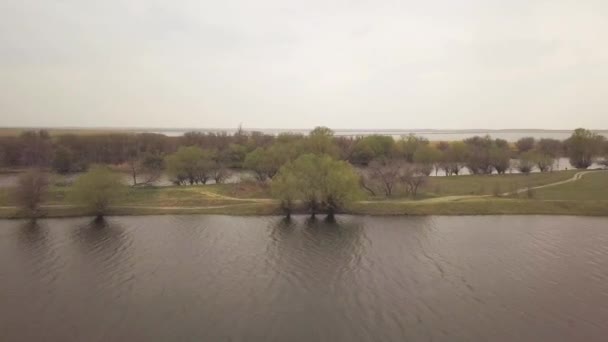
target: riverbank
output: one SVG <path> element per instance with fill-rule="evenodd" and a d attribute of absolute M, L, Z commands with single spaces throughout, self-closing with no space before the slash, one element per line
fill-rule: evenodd
<path fill-rule="evenodd" d="M 389 199 L 373 196 L 368 196 L 346 207 L 343 213 L 357 215 L 504 215 L 527 214 L 608 216 L 608 171 L 563 171 L 544 174 L 524 175 L 458 176 L 430 180 L 422 189 L 416 200 L 398 195 Z M 268 187 L 254 182 L 197 186 L 132 188 L 109 210 L 109 215 L 209 214 L 238 215 L 281 215 L 281 211 L 278 202 L 270 197 Z M 45 217 L 70 217 L 91 215 L 86 209 L 67 201 L 70 186 L 52 186 L 42 208 Z M 19 218 L 23 216 L 11 201 L 9 188 L 0 191 L 0 218 Z M 295 213 L 307 213 L 304 207 L 296 207 Z"/>

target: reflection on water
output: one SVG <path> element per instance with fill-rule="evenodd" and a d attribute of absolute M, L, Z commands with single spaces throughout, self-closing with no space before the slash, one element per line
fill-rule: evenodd
<path fill-rule="evenodd" d="M 540 341 L 604 341 L 608 319 L 608 220 L 604 218 L 491 216 L 485 217 L 363 217 L 341 216 L 334 222 L 297 216 L 289 220 L 277 217 L 164 216 L 156 217 L 114 217 L 99 222 L 84 218 L 0 222 L 0 341 L 164 341 L 183 340 L 338 341 L 468 340 Z"/>

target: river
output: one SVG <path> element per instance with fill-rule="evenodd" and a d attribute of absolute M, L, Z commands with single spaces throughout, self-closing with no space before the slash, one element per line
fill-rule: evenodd
<path fill-rule="evenodd" d="M 278 217 L 150 216 L 146 217 L 112 217 L 99 224 L 86 218 L 41 220 L 36 224 L 15 220 L 0 220 L 0 341 L 424 341 L 605 341 L 608 331 L 608 219 L 583 217 L 519 216 L 440 217 L 386 217 L 342 216 L 335 224 L 298 217 L 288 223 Z"/>

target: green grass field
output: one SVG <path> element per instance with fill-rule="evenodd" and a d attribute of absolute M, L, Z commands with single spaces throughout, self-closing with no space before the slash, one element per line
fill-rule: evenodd
<path fill-rule="evenodd" d="M 466 195 L 492 195 L 496 192 L 501 193 L 510 192 L 520 188 L 533 187 L 565 180 L 570 178 L 578 171 L 574 170 L 562 171 L 546 173 L 533 173 L 528 175 L 518 174 L 494 175 L 473 175 L 442 177 L 429 177 L 429 182 L 420 190 L 427 196 L 443 196 Z"/>
<path fill-rule="evenodd" d="M 520 175 L 465 176 L 432 178 L 417 201 L 407 198 L 369 199 L 351 204 L 344 212 L 352 214 L 381 215 L 458 215 L 527 214 L 608 215 L 608 171 L 596 171 L 585 174 L 580 180 L 533 190 L 530 197 L 527 192 L 507 198 L 492 196 L 497 185 L 503 193 L 520 188 L 540 186 L 570 179 L 577 171 L 562 171 L 544 174 Z M 185 214 L 263 215 L 280 213 L 278 203 L 270 198 L 268 186 L 253 182 L 235 184 L 129 188 L 117 202 L 110 213 L 116 215 Z M 47 216 L 51 217 L 87 215 L 82 209 L 69 202 L 70 187 L 52 185 L 44 203 Z M 12 189 L 2 188 L 0 192 L 0 217 L 18 217 L 11 194 Z"/>
<path fill-rule="evenodd" d="M 551 187 L 535 190 L 535 198 L 543 200 L 564 200 L 587 201 L 608 200 L 608 172 L 601 171 L 587 174 L 578 181 Z"/>

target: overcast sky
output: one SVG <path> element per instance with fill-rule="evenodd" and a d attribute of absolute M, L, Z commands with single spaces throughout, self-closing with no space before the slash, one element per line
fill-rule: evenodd
<path fill-rule="evenodd" d="M 533 128 L 568 129 L 577 127 L 608 128 L 608 1 L 604 0 L 426 0 L 291 1 L 287 0 L 191 0 L 169 1 L 135 0 L 0 0 L 0 126 L 98 126 L 232 128 L 242 123 L 245 128 L 307 128 L 318 125 L 340 128 Z"/>

